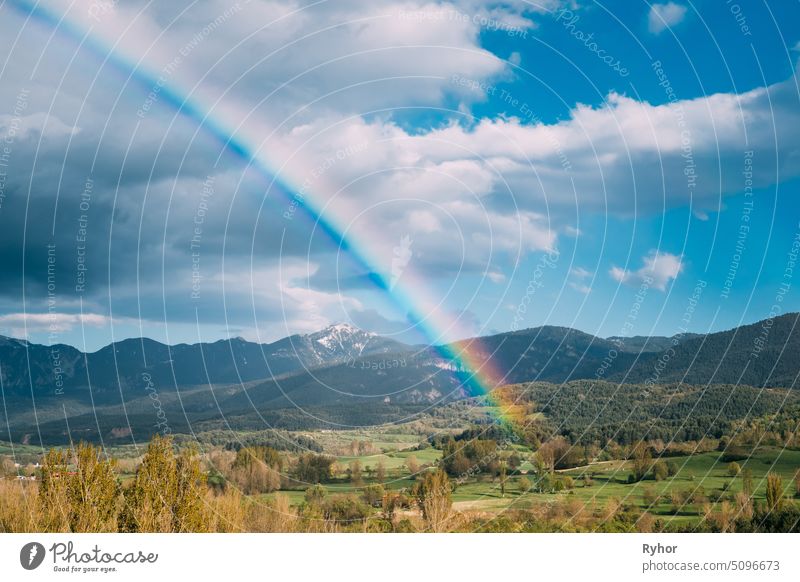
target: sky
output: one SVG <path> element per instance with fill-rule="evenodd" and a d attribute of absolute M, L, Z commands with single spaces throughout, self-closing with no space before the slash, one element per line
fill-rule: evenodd
<path fill-rule="evenodd" d="M 485 2 L 217 0 L 162 2 L 112 0 L 15 2 L 0 3 L 0 334 L 47 344 L 67 343 L 89 352 L 123 338 L 145 336 L 173 344 L 240 336 L 263 343 L 343 322 L 408 342 L 438 342 L 546 325 L 571 326 L 602 337 L 714 332 L 800 309 L 794 269 L 800 233 L 800 128 L 800 5 L 794 2 L 734 1 L 528 1 Z"/>

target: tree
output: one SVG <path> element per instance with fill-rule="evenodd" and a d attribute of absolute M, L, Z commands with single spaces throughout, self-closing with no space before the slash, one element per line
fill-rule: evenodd
<path fill-rule="evenodd" d="M 76 472 L 67 476 L 67 490 L 70 513 L 70 531 L 84 533 L 110 532 L 117 530 L 117 518 L 119 511 L 119 499 L 120 489 L 114 472 L 115 460 L 102 458 L 100 449 L 82 442 L 74 453 Z"/>
<path fill-rule="evenodd" d="M 302 483 L 306 483 L 311 484 L 325 482 L 331 480 L 332 467 L 335 461 L 333 457 L 311 453 L 303 453 L 297 460 L 294 469 L 294 475 L 296 479 Z"/>
<path fill-rule="evenodd" d="M 572 446 L 563 436 L 557 436 L 542 444 L 536 454 L 541 465 L 551 473 L 556 469 L 568 469 L 578 466 L 582 461 L 582 454 L 578 447 Z"/>
<path fill-rule="evenodd" d="M 532 462 L 534 469 L 537 476 L 541 476 L 545 471 L 546 467 L 545 463 L 537 451 L 537 454 L 533 455 Z"/>
<path fill-rule="evenodd" d="M 675 462 L 671 460 L 666 462 L 668 472 L 668 476 L 675 476 L 678 472 L 679 468 L 676 462 Z"/>
<path fill-rule="evenodd" d="M 280 489 L 281 485 L 281 475 L 276 469 L 260 461 L 244 466 L 232 468 L 229 476 L 230 480 L 236 483 L 242 490 L 245 494 L 268 493 Z"/>
<path fill-rule="evenodd" d="M 398 508 L 407 508 L 409 505 L 409 499 L 403 494 L 390 491 L 386 493 L 383 499 L 382 510 L 382 517 L 391 524 L 393 529 L 396 512 Z"/>
<path fill-rule="evenodd" d="M 657 481 L 662 481 L 669 476 L 669 471 L 666 463 L 662 460 L 658 460 L 653 464 L 653 468 L 652 470 L 654 479 Z"/>
<path fill-rule="evenodd" d="M 547 443 L 543 443 L 535 455 L 535 465 L 537 468 L 537 472 L 541 473 L 545 471 L 550 473 L 554 472 L 555 462 L 554 448 Z"/>
<path fill-rule="evenodd" d="M 354 458 L 349 464 L 349 474 L 351 482 L 354 486 L 359 487 L 363 484 L 362 477 L 362 469 L 360 461 Z"/>
<path fill-rule="evenodd" d="M 770 472 L 767 476 L 766 501 L 768 512 L 778 512 L 782 509 L 783 503 L 783 489 L 782 478 L 777 473 Z"/>
<path fill-rule="evenodd" d="M 745 467 L 740 473 L 742 480 L 742 490 L 748 497 L 752 497 L 754 491 L 753 484 L 752 470 L 748 467 Z"/>
<path fill-rule="evenodd" d="M 414 494 L 423 517 L 431 531 L 438 533 L 445 531 L 452 505 L 450 482 L 444 470 L 440 469 L 436 471 L 425 473 L 415 485 Z"/>
<path fill-rule="evenodd" d="M 306 489 L 304 497 L 307 504 L 312 505 L 320 505 L 327 493 L 327 491 L 321 484 L 316 484 Z"/>
<path fill-rule="evenodd" d="M 633 460 L 633 475 L 635 481 L 641 481 L 648 473 L 650 469 L 652 458 L 648 447 L 643 442 L 639 442 L 634 447 L 631 453 L 631 457 Z"/>
<path fill-rule="evenodd" d="M 16 476 L 16 467 L 13 460 L 9 456 L 3 455 L 0 458 L 0 476 Z"/>
<path fill-rule="evenodd" d="M 500 472 L 499 476 L 501 492 L 501 497 L 505 497 L 506 471 L 506 463 L 501 461 L 500 468 Z"/>
<path fill-rule="evenodd" d="M 362 494 L 365 503 L 371 506 L 378 507 L 381 505 L 385 492 L 383 485 L 379 484 L 371 484 L 363 489 Z"/>
<path fill-rule="evenodd" d="M 741 471 L 741 467 L 736 461 L 729 463 L 727 468 L 727 472 L 730 477 L 734 477 L 738 476 Z"/>
<path fill-rule="evenodd" d="M 279 472 L 283 469 L 283 458 L 277 450 L 267 446 L 250 446 L 248 447 L 243 447 L 237 451 L 232 467 L 235 468 L 243 467 L 248 468 L 254 465 L 262 464 L 273 468 Z"/>
<path fill-rule="evenodd" d="M 381 483 L 385 482 L 386 478 L 386 470 L 385 465 L 383 461 L 379 461 L 376 467 L 376 479 Z"/>
<path fill-rule="evenodd" d="M 416 475 L 419 471 L 419 463 L 414 455 L 410 455 L 405 462 L 407 468 L 412 475 Z"/>
<path fill-rule="evenodd" d="M 100 450 L 87 443 L 80 443 L 77 449 L 66 451 L 50 450 L 44 457 L 41 472 L 42 478 L 38 496 L 42 514 L 42 528 L 46 531 L 89 533 L 117 531 L 117 518 L 119 511 L 119 488 L 114 471 L 114 461 L 103 457 Z M 70 470 L 70 463 L 76 470 Z"/>
<path fill-rule="evenodd" d="M 207 530 L 207 521 L 203 511 L 204 479 L 195 451 L 186 451 L 177 457 L 173 451 L 171 438 L 155 435 L 149 444 L 135 477 L 133 485 L 124 493 L 125 505 L 121 519 L 122 531 L 159 533 L 170 532 L 203 532 Z"/>
<path fill-rule="evenodd" d="M 176 461 L 177 488 L 174 512 L 174 532 L 194 532 L 198 533 L 207 531 L 207 521 L 204 512 L 204 497 L 206 489 L 205 476 L 202 472 L 198 457 L 192 448 L 181 452 Z"/>
<path fill-rule="evenodd" d="M 132 532 L 173 532 L 173 518 L 172 513 L 177 485 L 176 463 L 172 449 L 171 439 L 156 435 L 150 442 L 140 465 L 136 472 L 134 483 L 124 494 L 125 502 L 122 519 L 122 530 Z"/>
<path fill-rule="evenodd" d="M 461 476 L 478 472 L 488 472 L 496 474 L 499 468 L 498 459 L 497 443 L 493 440 L 476 438 L 468 440 L 456 440 L 450 437 L 443 447 L 440 465 L 450 476 Z"/>
<path fill-rule="evenodd" d="M 794 477 L 795 489 L 795 497 L 800 497 L 800 469 L 798 469 L 795 473 Z"/>
<path fill-rule="evenodd" d="M 643 502 L 647 507 L 648 509 L 655 505 L 658 499 L 655 489 L 651 486 L 646 486 L 643 490 Z"/>
<path fill-rule="evenodd" d="M 516 484 L 520 494 L 524 494 L 530 491 L 531 487 L 531 481 L 525 477 L 521 477 Z"/>
<path fill-rule="evenodd" d="M 368 517 L 370 512 L 369 507 L 359 501 L 354 495 L 342 494 L 328 496 L 323 502 L 322 511 L 325 519 L 344 525 L 351 525 L 358 522 L 362 522 Z"/>
<path fill-rule="evenodd" d="M 537 484 L 538 491 L 541 493 L 547 493 L 552 491 L 553 487 L 553 478 L 551 474 L 547 472 L 543 472 L 538 475 Z"/>
<path fill-rule="evenodd" d="M 42 529 L 47 532 L 68 532 L 70 521 L 70 509 L 66 502 L 68 495 L 68 483 L 66 478 L 68 471 L 67 458 L 64 452 L 60 450 L 50 449 L 42 461 L 41 474 L 41 481 L 38 494 L 39 502 L 42 513 Z"/>

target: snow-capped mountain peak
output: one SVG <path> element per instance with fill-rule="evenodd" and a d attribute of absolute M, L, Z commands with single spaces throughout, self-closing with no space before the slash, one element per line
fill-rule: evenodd
<path fill-rule="evenodd" d="M 319 331 L 305 336 L 309 341 L 319 344 L 330 350 L 342 349 L 346 351 L 363 348 L 371 339 L 377 337 L 377 334 L 366 332 L 356 327 L 346 323 L 337 323 L 329 326 Z"/>
<path fill-rule="evenodd" d="M 304 341 L 319 363 L 356 358 L 372 353 L 382 353 L 396 348 L 397 344 L 374 333 L 365 331 L 348 323 L 336 323 L 316 332 L 302 336 Z"/>

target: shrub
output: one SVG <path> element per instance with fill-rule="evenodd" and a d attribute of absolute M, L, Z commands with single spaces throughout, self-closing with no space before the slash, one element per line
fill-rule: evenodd
<path fill-rule="evenodd" d="M 356 497 L 350 494 L 338 494 L 327 497 L 322 504 L 322 511 L 325 518 L 338 524 L 343 525 L 352 525 L 356 523 L 363 522 L 369 515 L 370 511 L 368 506 L 363 503 Z"/>
<path fill-rule="evenodd" d="M 662 460 L 657 460 L 654 464 L 652 469 L 653 477 L 656 481 L 661 481 L 665 479 L 669 476 L 669 471 L 666 463 Z"/>
<path fill-rule="evenodd" d="M 529 492 L 531 488 L 531 484 L 530 480 L 525 477 L 521 477 L 517 482 L 517 487 L 520 494 L 523 494 Z"/>
<path fill-rule="evenodd" d="M 432 531 L 437 532 L 444 531 L 449 518 L 452 505 L 451 492 L 451 487 L 446 473 L 441 469 L 434 472 L 428 472 L 416 483 L 413 492 L 425 520 Z"/>
<path fill-rule="evenodd" d="M 741 447 L 729 447 L 720 457 L 720 461 L 724 463 L 729 463 L 739 461 L 747 460 L 750 456 L 751 453 L 748 450 Z"/>
<path fill-rule="evenodd" d="M 379 484 L 373 484 L 364 488 L 362 492 L 362 497 L 365 503 L 374 507 L 381 507 L 385 491 L 383 485 Z"/>
<path fill-rule="evenodd" d="M 323 500 L 327 494 L 327 490 L 320 484 L 316 484 L 306 489 L 304 497 L 306 503 L 310 505 L 319 505 Z"/>

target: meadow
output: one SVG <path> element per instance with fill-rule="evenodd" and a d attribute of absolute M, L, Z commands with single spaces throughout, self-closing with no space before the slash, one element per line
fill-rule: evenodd
<path fill-rule="evenodd" d="M 528 416 L 525 433 L 505 424 L 488 422 L 491 413 L 459 403 L 412 422 L 356 430 L 252 431 L 212 431 L 145 443 L 107 447 L 57 447 L 50 453 L 40 447 L 0 442 L 3 478 L 0 482 L 0 531 L 498 531 L 797 531 L 800 521 L 800 449 L 797 438 L 797 411 L 793 408 L 770 415 L 726 422 L 727 433 L 695 440 L 651 440 L 574 442 L 552 430 L 552 420 L 528 405 L 518 411 Z M 136 505 L 151 492 L 150 502 L 157 503 L 162 488 L 168 488 L 184 506 L 160 508 L 165 517 L 185 510 L 187 517 L 139 524 L 130 515 L 150 510 Z M 100 486 L 109 504 L 100 525 L 79 525 L 86 501 L 83 491 Z M 85 475 L 105 475 L 103 482 L 84 483 Z M 172 467 L 173 477 L 164 477 L 153 467 Z M 33 517 L 22 516 L 20 507 L 26 507 Z"/>

